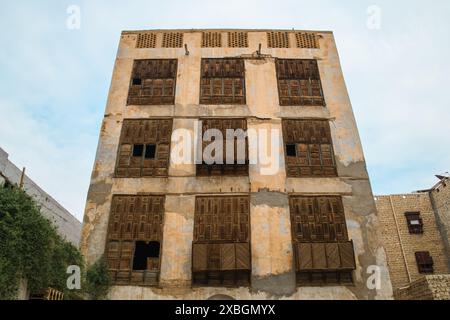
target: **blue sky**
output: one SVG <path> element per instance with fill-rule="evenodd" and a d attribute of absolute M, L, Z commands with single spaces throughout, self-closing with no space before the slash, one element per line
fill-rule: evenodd
<path fill-rule="evenodd" d="M 434 175 L 450 171 L 450 112 L 450 64 L 449 60 L 450 52 L 450 2 L 446 0 L 422 1 L 357 1 L 303 0 L 279 1 L 133 1 L 72 0 L 68 1 L 2 1 L 0 15 L 0 146 L 10 154 L 10 159 L 19 167 L 25 166 L 30 177 L 81 220 L 114 61 L 121 30 L 163 28 L 288 28 L 315 30 L 332 30 L 335 34 L 347 85 L 359 128 L 374 192 L 378 194 L 401 193 L 431 187 L 436 181 Z M 81 11 L 80 30 L 71 30 L 66 27 L 67 9 L 71 5 L 78 5 Z M 367 28 L 368 8 L 375 4 L 381 11 L 380 29 Z"/>

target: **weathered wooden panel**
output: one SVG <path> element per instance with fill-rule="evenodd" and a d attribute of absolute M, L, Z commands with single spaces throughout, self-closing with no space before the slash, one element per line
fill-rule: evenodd
<path fill-rule="evenodd" d="M 230 176 L 244 176 L 248 175 L 248 137 L 246 136 L 247 124 L 246 119 L 238 119 L 234 118 L 226 119 L 220 119 L 214 118 L 212 119 L 201 119 L 202 123 L 202 136 L 204 136 L 205 132 L 210 129 L 215 129 L 221 132 L 223 139 L 223 147 L 221 159 L 222 159 L 222 164 L 216 163 L 208 164 L 205 158 L 202 163 L 196 165 L 196 172 L 197 176 L 225 175 Z M 233 162 L 231 163 L 227 162 L 227 142 L 226 144 L 227 132 L 230 129 L 235 131 L 236 135 L 232 138 L 234 139 L 232 152 L 233 158 Z M 202 151 L 211 143 L 203 139 Z M 238 152 L 240 148 L 244 149 L 242 153 Z"/>
<path fill-rule="evenodd" d="M 202 59 L 201 74 L 200 103 L 203 104 L 246 104 L 245 93 L 245 73 L 244 60 L 237 58 L 226 58 L 222 59 L 216 58 L 210 58 L 206 59 Z"/>
<path fill-rule="evenodd" d="M 164 177 L 168 175 L 169 160 L 170 154 L 170 144 L 172 129 L 172 119 L 125 119 L 123 122 L 117 157 L 115 173 L 117 177 L 128 177 L 159 176 Z"/>
<path fill-rule="evenodd" d="M 278 84 L 279 100 L 281 106 L 307 106 L 311 105 L 324 106 L 325 102 L 322 89 L 317 61 L 312 59 L 276 59 L 276 68 Z"/>
<path fill-rule="evenodd" d="M 235 244 L 231 243 L 224 243 L 226 244 L 221 244 L 221 254 L 220 252 L 221 258 L 221 270 L 235 270 L 236 268 L 236 259 L 235 248 Z"/>
<path fill-rule="evenodd" d="M 295 246 L 297 249 L 297 270 L 301 271 L 304 270 L 313 270 L 313 266 L 311 244 L 307 243 L 299 243 Z"/>
<path fill-rule="evenodd" d="M 339 247 L 341 262 L 341 268 L 344 269 L 348 269 L 353 270 L 356 268 L 354 252 L 353 243 L 351 242 L 345 242 L 343 243 L 339 243 Z"/>
<path fill-rule="evenodd" d="M 235 244 L 236 252 L 236 269 L 239 270 L 250 270 L 251 268 L 251 261 L 250 244 L 248 243 L 237 243 Z"/>
<path fill-rule="evenodd" d="M 313 267 L 316 271 L 317 270 L 327 269 L 327 262 L 325 250 L 325 245 L 322 243 L 313 243 L 311 244 L 312 252 Z"/>
<path fill-rule="evenodd" d="M 193 244 L 193 252 L 192 256 L 193 270 L 194 272 L 199 271 L 204 271 L 208 270 L 208 259 L 207 261 L 208 245 L 206 244 Z"/>
<path fill-rule="evenodd" d="M 177 59 L 147 59 L 145 60 L 135 60 L 134 62 L 127 103 L 129 105 L 159 105 L 174 104 L 177 67 Z"/>
<path fill-rule="evenodd" d="M 327 120 L 309 120 L 287 119 L 282 121 L 283 137 L 285 145 L 286 165 L 287 177 L 332 177 L 337 176 L 336 164 L 335 161 L 330 128 L 329 124 Z"/>

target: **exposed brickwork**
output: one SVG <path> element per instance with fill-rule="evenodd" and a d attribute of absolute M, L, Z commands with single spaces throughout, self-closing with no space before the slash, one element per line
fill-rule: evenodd
<path fill-rule="evenodd" d="M 450 178 L 446 178 L 430 192 L 430 196 L 433 204 L 436 216 L 437 224 L 442 236 L 446 251 L 446 257 L 448 266 L 450 267 L 450 185 Z"/>
<path fill-rule="evenodd" d="M 426 276 L 414 282 L 408 287 L 399 289 L 394 292 L 396 300 L 450 300 L 450 275 L 433 275 L 431 276 Z"/>
<path fill-rule="evenodd" d="M 428 193 L 415 193 L 413 194 L 387 196 L 376 196 L 376 203 L 379 214 L 380 224 L 380 230 L 387 255 L 391 279 L 394 289 L 408 286 L 410 283 L 419 279 L 424 276 L 419 273 L 415 257 L 415 252 L 422 251 L 429 251 L 434 261 L 434 274 L 444 274 L 449 272 L 446 262 L 444 246 L 437 225 L 430 198 Z M 423 234 L 409 234 L 405 212 L 420 211 L 420 215 L 423 220 Z"/>

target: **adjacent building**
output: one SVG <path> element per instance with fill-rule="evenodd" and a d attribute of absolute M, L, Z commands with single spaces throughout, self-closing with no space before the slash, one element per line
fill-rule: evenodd
<path fill-rule="evenodd" d="M 42 189 L 25 174 L 24 170 L 20 169 L 9 160 L 9 154 L 0 148 L 0 186 L 21 186 L 26 193 L 35 201 L 40 208 L 42 215 L 52 222 L 56 228 L 60 236 L 70 242 L 77 247 L 79 246 L 81 235 L 81 222 L 76 218 L 60 204 Z"/>
<path fill-rule="evenodd" d="M 450 281 L 449 246 L 450 196 L 449 177 L 439 176 L 440 181 L 430 189 L 408 194 L 381 196 L 376 196 L 376 203 L 379 214 L 382 237 L 387 255 L 391 281 L 397 297 L 403 299 L 450 299 Z"/>
<path fill-rule="evenodd" d="M 204 299 L 227 296 L 236 299 L 392 299 L 392 288 L 387 268 L 386 255 L 379 234 L 379 220 L 366 168 L 362 147 L 340 65 L 335 41 L 332 32 L 284 30 L 146 30 L 122 32 L 115 64 L 87 200 L 83 226 L 81 248 L 89 264 L 105 256 L 113 283 L 110 293 L 111 299 Z M 229 138 L 221 145 L 214 144 L 223 137 Z M 205 152 L 212 149 L 213 162 Z M 379 285 L 371 286 L 373 275 Z M 228 137 L 229 130 L 235 133 Z"/>

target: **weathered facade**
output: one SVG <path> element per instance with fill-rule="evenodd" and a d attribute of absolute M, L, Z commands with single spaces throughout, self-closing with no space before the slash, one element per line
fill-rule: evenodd
<path fill-rule="evenodd" d="M 445 296 L 450 299 L 450 288 L 448 284 L 449 264 L 448 235 L 447 231 L 450 211 L 450 196 L 448 184 L 449 178 L 444 178 L 431 189 L 408 194 L 381 196 L 376 196 L 376 204 L 379 215 L 382 240 L 386 250 L 391 281 L 397 298 L 402 299 L 430 299 L 431 293 L 436 290 L 447 291 L 446 295 L 438 295 L 440 300 Z M 442 280 L 441 284 L 437 283 Z"/>
<path fill-rule="evenodd" d="M 378 218 L 358 132 L 343 77 L 333 34 L 329 32 L 266 30 L 151 30 L 122 32 L 88 195 L 83 227 L 81 249 L 90 264 L 105 255 L 114 284 L 109 294 L 112 299 L 205 299 L 215 295 L 225 295 L 237 299 L 392 299 L 392 289 L 387 269 L 386 256 L 378 234 Z M 173 134 L 183 128 L 193 140 L 212 129 L 221 132 L 231 129 L 278 132 L 275 139 L 258 136 L 263 141 L 269 140 L 279 165 L 274 171 L 266 162 L 250 160 L 259 157 L 255 141 L 250 135 L 245 141 L 245 151 L 232 162 L 212 163 L 201 157 L 199 162 L 176 162 L 179 144 Z M 377 289 L 367 285 L 373 265 L 382 284 Z M 190 156 L 196 154 L 195 144 L 186 144 Z M 207 150 L 211 142 L 203 140 L 199 143 Z"/>

